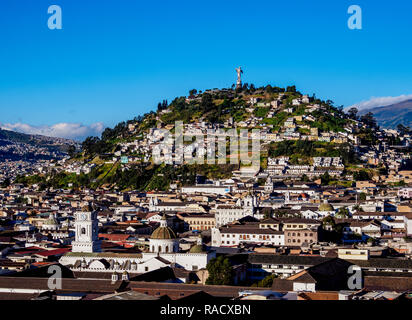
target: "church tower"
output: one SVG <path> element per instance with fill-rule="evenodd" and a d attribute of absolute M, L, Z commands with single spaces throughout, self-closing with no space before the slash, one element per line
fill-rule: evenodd
<path fill-rule="evenodd" d="M 84 253 L 101 252 L 100 243 L 98 239 L 98 230 L 97 211 L 94 211 L 92 207 L 90 205 L 83 207 L 81 211 L 75 213 L 75 241 L 72 242 L 72 252 L 86 252 Z"/>

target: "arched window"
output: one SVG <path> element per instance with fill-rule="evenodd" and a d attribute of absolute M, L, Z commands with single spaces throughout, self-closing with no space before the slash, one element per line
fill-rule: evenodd
<path fill-rule="evenodd" d="M 84 235 L 86 234 L 86 228 L 81 228 L 81 234 Z"/>
<path fill-rule="evenodd" d="M 162 252 L 161 246 L 159 244 L 158 248 L 158 252 Z"/>
<path fill-rule="evenodd" d="M 169 250 L 169 246 L 166 246 L 165 251 L 167 254 Z"/>

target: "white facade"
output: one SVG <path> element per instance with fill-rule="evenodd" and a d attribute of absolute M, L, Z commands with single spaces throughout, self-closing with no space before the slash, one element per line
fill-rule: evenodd
<path fill-rule="evenodd" d="M 412 197 L 412 188 L 401 188 L 398 192 L 398 196 L 401 197 L 409 199 Z"/>
<path fill-rule="evenodd" d="M 298 292 L 315 292 L 315 283 L 306 283 L 294 282 L 293 285 L 293 291 Z"/>
<path fill-rule="evenodd" d="M 168 266 L 180 267 L 189 270 L 196 270 L 205 269 L 209 261 L 215 257 L 215 252 L 185 253 L 178 253 L 179 243 L 177 239 L 150 239 L 150 252 L 128 254 L 104 252 L 100 252 L 100 243 L 98 239 L 97 212 L 77 212 L 75 215 L 76 219 L 75 223 L 76 239 L 72 244 L 72 252 L 65 255 L 60 258 L 59 263 L 68 267 L 74 271 L 99 272 L 104 272 L 143 273 L 159 269 Z M 161 227 L 166 227 L 166 220 L 161 220 Z"/>
<path fill-rule="evenodd" d="M 185 194 L 194 194 L 198 193 L 213 194 L 224 195 L 232 191 L 230 186 L 223 186 L 203 185 L 198 185 L 196 186 L 191 186 L 183 187 L 181 188 L 181 192 Z"/>
<path fill-rule="evenodd" d="M 405 216 L 404 219 L 405 226 L 406 232 L 408 236 L 412 235 L 412 217 L 410 218 L 409 216 Z"/>
<path fill-rule="evenodd" d="M 212 241 L 212 246 L 221 247 L 236 247 L 242 243 L 257 243 L 265 245 L 283 246 L 285 243 L 284 233 L 279 231 L 268 229 L 257 229 L 252 232 L 248 230 L 242 232 L 240 228 L 236 228 L 225 230 L 224 227 L 221 231 L 217 228 L 213 228 L 211 231 Z"/>
<path fill-rule="evenodd" d="M 214 210 L 215 212 L 215 218 L 217 227 L 231 223 L 235 221 L 243 218 L 247 216 L 254 216 L 254 209 L 257 205 L 257 201 L 255 197 L 248 196 L 243 199 L 238 199 L 238 200 L 235 206 L 231 205 L 217 205 Z"/>

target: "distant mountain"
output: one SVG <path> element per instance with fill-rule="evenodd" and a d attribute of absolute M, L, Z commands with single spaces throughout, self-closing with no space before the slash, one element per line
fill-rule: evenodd
<path fill-rule="evenodd" d="M 72 145 L 79 147 L 78 143 L 74 141 L 66 139 L 27 134 L 6 130 L 0 129 L 0 162 L 6 160 L 24 160 L 28 161 L 45 160 L 57 159 L 61 158 L 67 154 L 68 148 Z"/>
<path fill-rule="evenodd" d="M 412 127 L 412 100 L 408 100 L 396 104 L 364 110 L 360 111 L 360 115 L 362 115 L 372 111 L 379 125 L 384 128 L 396 129 L 398 124 L 402 124 L 406 126 Z"/>

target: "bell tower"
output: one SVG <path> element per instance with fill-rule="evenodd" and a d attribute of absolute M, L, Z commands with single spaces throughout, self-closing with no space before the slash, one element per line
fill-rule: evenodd
<path fill-rule="evenodd" d="M 84 253 L 101 252 L 100 243 L 98 239 L 98 227 L 97 212 L 89 205 L 82 208 L 82 210 L 75 213 L 75 241 L 72 242 L 72 252 L 86 252 Z"/>

